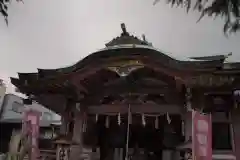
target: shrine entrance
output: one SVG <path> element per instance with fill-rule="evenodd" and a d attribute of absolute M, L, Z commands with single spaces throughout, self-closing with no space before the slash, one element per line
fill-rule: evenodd
<path fill-rule="evenodd" d="M 88 127 L 84 131 L 84 141 L 85 145 L 90 146 L 94 152 L 98 152 L 101 160 L 110 159 L 118 160 L 131 159 L 163 159 L 163 150 L 170 150 L 174 151 L 177 144 L 179 144 L 184 141 L 184 137 L 182 125 L 183 121 L 181 115 L 176 113 L 172 114 L 167 112 L 165 113 L 131 113 L 131 105 L 129 105 L 128 114 L 122 114 L 118 113 L 109 115 L 88 115 L 88 122 L 86 122 Z"/>

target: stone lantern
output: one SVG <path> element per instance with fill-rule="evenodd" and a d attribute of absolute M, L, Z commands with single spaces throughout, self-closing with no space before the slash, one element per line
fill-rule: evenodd
<path fill-rule="evenodd" d="M 179 152 L 183 152 L 184 153 L 181 157 L 182 160 L 190 160 L 194 159 L 192 157 L 192 141 L 190 138 L 189 140 L 177 146 L 176 148 Z"/>

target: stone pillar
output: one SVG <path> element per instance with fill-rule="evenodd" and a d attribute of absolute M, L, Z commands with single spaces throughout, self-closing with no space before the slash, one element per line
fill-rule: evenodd
<path fill-rule="evenodd" d="M 75 110 L 74 117 L 74 127 L 73 131 L 72 144 L 70 150 L 70 160 L 80 160 L 82 155 L 83 147 L 83 142 L 82 138 L 83 134 L 83 112 L 78 110 Z M 78 107 L 79 108 L 77 105 L 76 108 Z M 78 105 L 80 104 L 75 104 Z"/>
<path fill-rule="evenodd" d="M 56 160 L 69 160 L 69 149 L 70 143 L 65 143 L 59 142 L 61 143 L 57 143 L 57 149 L 56 156 Z"/>

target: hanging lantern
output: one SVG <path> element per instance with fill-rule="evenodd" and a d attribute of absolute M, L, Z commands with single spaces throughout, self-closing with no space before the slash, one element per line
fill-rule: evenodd
<path fill-rule="evenodd" d="M 118 115 L 118 125 L 121 125 L 121 116 L 119 112 Z"/>
<path fill-rule="evenodd" d="M 155 121 L 155 129 L 158 129 L 159 127 L 159 119 L 158 118 L 160 117 L 156 116 Z"/>
<path fill-rule="evenodd" d="M 234 98 L 234 102 L 235 108 L 239 108 L 238 107 L 240 103 L 240 90 L 234 90 L 233 93 Z"/>
<path fill-rule="evenodd" d="M 145 126 L 146 124 L 145 116 L 146 115 L 142 114 L 142 125 Z"/>
<path fill-rule="evenodd" d="M 167 116 L 166 114 L 168 123 L 169 125 L 171 123 L 171 119 L 168 112 L 167 111 Z"/>
<path fill-rule="evenodd" d="M 96 122 L 98 122 L 98 114 L 96 114 L 95 119 Z"/>
<path fill-rule="evenodd" d="M 106 116 L 106 119 L 105 124 L 106 128 L 109 128 L 109 116 Z"/>

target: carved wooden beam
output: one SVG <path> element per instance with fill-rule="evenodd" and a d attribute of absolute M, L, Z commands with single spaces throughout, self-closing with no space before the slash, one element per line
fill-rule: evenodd
<path fill-rule="evenodd" d="M 176 94 L 176 91 L 172 88 L 168 86 L 157 85 L 155 86 L 151 86 L 143 85 L 145 86 L 139 85 L 132 85 L 128 84 L 130 85 L 126 85 L 110 86 L 105 88 L 101 93 L 103 93 L 107 95 L 112 95 L 128 93 L 137 94 L 162 94 L 171 92 Z"/>
<path fill-rule="evenodd" d="M 217 75 L 207 74 L 203 74 L 203 75 L 188 77 L 190 78 L 185 79 L 186 84 L 191 85 L 189 86 L 194 86 L 211 87 L 215 87 L 230 86 L 234 83 L 236 78 L 235 76 L 223 75 Z"/>
<path fill-rule="evenodd" d="M 131 109 L 131 113 L 136 114 L 140 113 L 151 114 L 162 114 L 166 113 L 173 114 L 180 114 L 182 109 L 181 108 L 182 106 L 166 104 L 161 105 L 151 104 L 130 104 Z M 119 105 L 107 105 L 93 106 L 89 106 L 87 109 L 87 113 L 90 114 L 96 114 L 113 115 L 117 115 L 118 113 L 123 114 L 127 114 L 128 112 L 128 105 L 126 104 L 123 104 Z"/>
<path fill-rule="evenodd" d="M 102 67 L 98 65 L 99 66 L 95 65 L 90 65 L 85 67 L 81 69 L 80 69 L 75 72 L 73 72 L 67 75 L 67 78 L 72 80 L 73 79 L 78 79 L 79 81 L 85 78 L 94 74 L 98 71 L 102 69 Z"/>
<path fill-rule="evenodd" d="M 95 93 L 92 94 L 86 97 L 82 100 L 82 103 L 88 105 L 86 104 L 100 103 L 100 100 L 107 96 L 119 96 L 127 94 L 127 95 L 132 94 L 140 95 L 143 94 L 151 94 L 162 95 L 171 96 L 171 100 L 178 101 L 179 94 L 173 89 L 175 88 L 169 88 L 165 86 L 157 86 L 153 87 L 143 86 L 137 86 L 133 88 L 128 87 L 119 85 L 120 86 L 110 86 L 96 89 Z"/>

